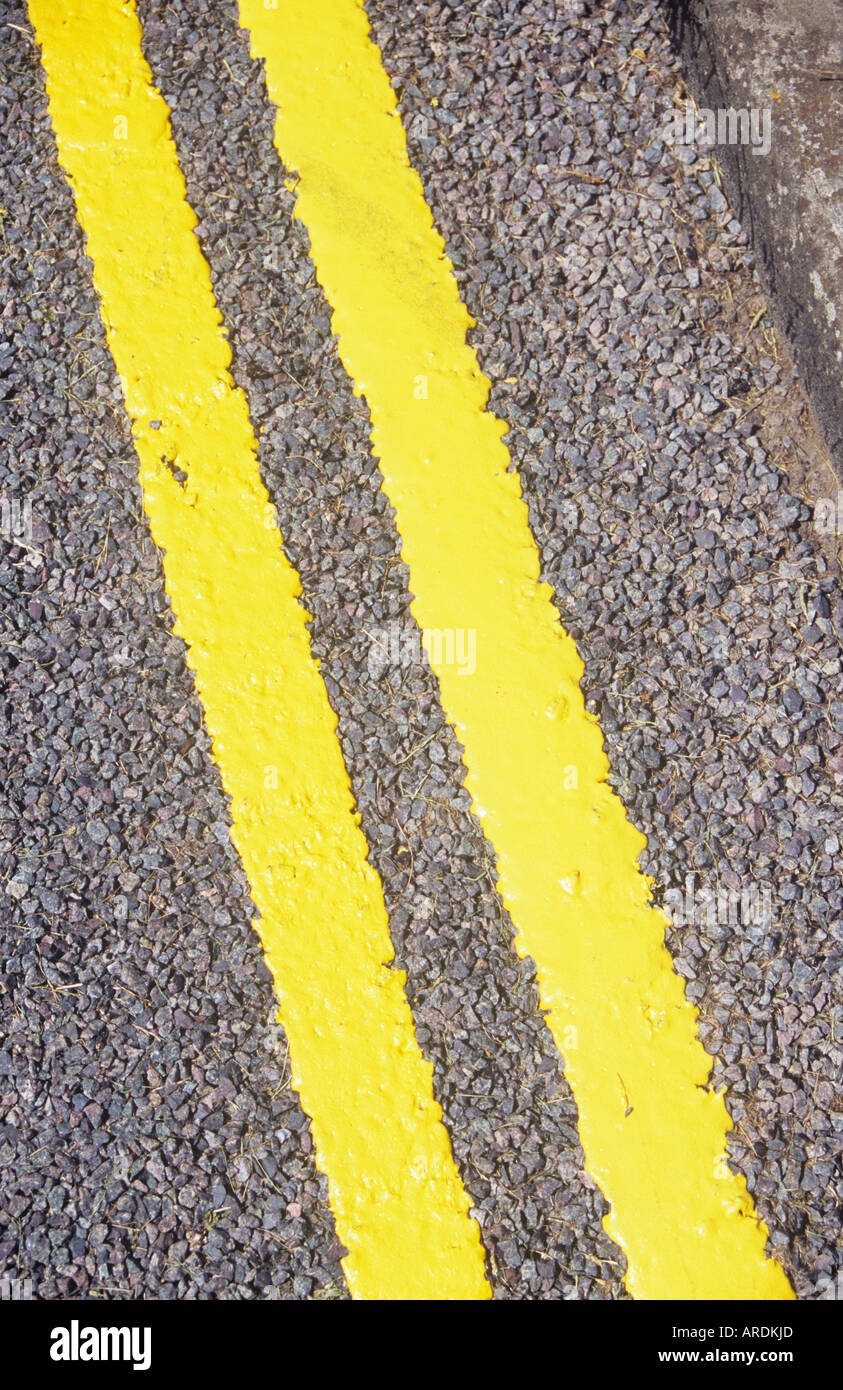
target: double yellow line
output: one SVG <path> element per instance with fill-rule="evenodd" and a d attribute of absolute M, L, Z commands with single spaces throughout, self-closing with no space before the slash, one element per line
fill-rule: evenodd
<path fill-rule="evenodd" d="M 485 408 L 489 386 L 464 338 L 470 321 L 407 151 L 395 99 L 358 0 L 240 0 L 240 13 L 278 108 L 275 145 L 297 180 L 296 214 L 308 227 L 317 273 L 332 305 L 341 358 L 372 412 L 372 440 L 397 517 L 422 630 L 475 629 L 477 668 L 467 680 L 444 661 L 435 662 L 445 708 L 465 747 L 473 806 L 497 852 L 501 892 L 518 930 L 518 949 L 535 958 L 545 1008 L 576 1096 L 587 1164 L 612 1205 L 606 1228 L 627 1254 L 630 1292 L 648 1298 L 791 1298 L 781 1268 L 765 1258 L 766 1231 L 724 1155 L 729 1120 L 722 1097 L 707 1088 L 710 1063 L 695 1034 L 696 1017 L 664 946 L 664 923 L 634 862 L 644 843 L 608 786 L 600 730 L 583 708 L 580 658 L 557 620 L 498 421 Z M 134 8 L 118 0 L 30 0 L 62 164 L 74 189 L 111 349 L 130 413 L 149 518 L 231 806 L 232 834 L 248 875 L 290 1045 L 295 1085 L 312 1120 L 318 1160 L 326 1174 L 351 1291 L 364 1298 L 483 1298 L 489 1296 L 479 1235 L 455 1166 L 393 956 L 380 883 L 367 858 L 326 692 L 310 650 L 299 583 L 271 529 L 246 401 L 229 376 L 230 355 L 185 194 L 164 102 L 152 84 Z"/>

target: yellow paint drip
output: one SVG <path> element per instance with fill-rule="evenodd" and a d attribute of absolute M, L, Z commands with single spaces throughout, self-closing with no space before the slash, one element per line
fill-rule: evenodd
<path fill-rule="evenodd" d="M 645 843 L 604 781 L 608 770 L 599 728 L 585 711 L 579 684 L 583 668 L 573 643 L 561 629 L 541 572 L 520 487 L 501 437 L 507 427 L 485 411 L 489 385 L 464 337 L 471 323 L 406 149 L 396 101 L 357 0 L 280 0 L 276 9 L 258 0 L 240 0 L 241 22 L 251 30 L 252 55 L 265 59 L 269 94 L 277 105 L 276 144 L 284 164 L 298 176 L 296 214 L 308 228 L 317 273 L 331 303 L 341 359 L 371 411 L 373 443 L 397 517 L 414 595 L 413 611 L 423 630 L 476 630 L 476 673 L 469 678 L 443 660 L 435 662 L 445 707 L 464 743 L 473 805 L 497 851 L 501 892 L 517 926 L 519 949 L 535 958 L 544 1005 L 577 1099 L 587 1164 L 612 1205 L 605 1226 L 628 1256 L 628 1287 L 637 1298 L 792 1298 L 784 1272 L 765 1257 L 766 1229 L 755 1215 L 743 1179 L 732 1174 L 723 1158 L 729 1119 L 722 1097 L 707 1089 L 710 1061 L 696 1037 L 696 1019 L 664 945 L 664 919 L 649 903 L 649 886 L 635 862 Z"/>
<path fill-rule="evenodd" d="M 166 104 L 152 85 L 134 9 L 118 0 L 31 0 L 30 11 L 41 47 L 60 158 L 73 186 L 111 347 L 130 411 L 151 531 L 164 552 L 167 585 L 190 658 L 232 812 L 232 835 L 248 875 L 291 1049 L 294 1082 L 312 1119 L 318 1160 L 327 1176 L 338 1232 L 350 1251 L 344 1265 L 352 1293 L 365 1298 L 488 1298 L 481 1247 L 433 1095 L 431 1069 L 416 1045 L 401 972 L 386 968 L 393 954 L 379 880 L 367 861 L 326 691 L 311 655 L 298 578 L 284 556 L 259 473 L 246 401 L 229 376 L 230 355 L 170 134 Z M 182 489 L 166 461 L 188 476 Z"/>

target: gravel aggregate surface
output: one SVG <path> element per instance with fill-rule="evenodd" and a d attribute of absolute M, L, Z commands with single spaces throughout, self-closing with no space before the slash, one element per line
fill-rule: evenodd
<path fill-rule="evenodd" d="M 513 426 L 507 440 L 518 465 L 547 579 L 586 664 L 583 690 L 604 731 L 615 786 L 649 843 L 642 862 L 670 906 L 692 886 L 694 910 L 675 923 L 667 944 L 702 1016 L 701 1037 L 715 1059 L 713 1081 L 726 1084 L 735 1127 L 729 1148 L 771 1230 L 771 1247 L 806 1297 L 839 1265 L 841 1091 L 839 824 L 843 789 L 840 573 L 811 540 L 811 514 L 760 442 L 751 400 L 780 385 L 783 368 L 775 349 L 753 361 L 729 332 L 729 304 L 745 293 L 753 266 L 745 237 L 717 184 L 709 156 L 663 138 L 676 110 L 677 71 L 657 4 L 479 4 L 469 20 L 448 5 L 367 6 L 402 108 L 410 149 L 477 326 L 472 339 L 494 386 L 491 408 Z M 748 909 L 723 925 L 706 895 L 746 893 Z"/>
<path fill-rule="evenodd" d="M 257 935 L 246 880 L 228 837 L 228 812 L 180 640 L 174 637 L 160 560 L 146 526 L 127 418 L 105 339 L 69 189 L 57 168 L 36 50 L 23 33 L 4 27 L 27 22 L 17 5 L 0 7 L 7 61 L 0 98 L 6 112 L 2 203 L 7 244 L 0 339 L 5 365 L 0 491 L 32 511 L 28 548 L 3 542 L 0 552 L 2 807 L 0 822 L 2 965 L 0 1060 L 0 1275 L 31 1280 L 34 1297 L 334 1297 L 346 1292 L 325 1181 L 314 1165 L 309 1123 L 291 1089 L 287 1053 Z"/>
<path fill-rule="evenodd" d="M 839 1265 L 840 1039 L 840 814 L 843 797 L 842 605 L 839 570 L 812 538 L 811 513 L 762 439 L 753 401 L 789 385 L 772 333 L 744 332 L 733 307 L 756 290 L 747 240 L 718 187 L 710 156 L 663 139 L 681 89 L 656 4 L 373 2 L 366 7 L 400 103 L 411 153 L 477 327 L 471 334 L 519 470 L 547 580 L 585 662 L 584 692 L 604 731 L 615 786 L 650 845 L 643 864 L 674 917 L 668 941 L 736 1124 L 729 1145 L 799 1295 L 810 1298 Z M 22 4 L 0 4 L 7 63 L 0 87 L 4 280 L 0 311 L 0 494 L 32 509 L 31 528 L 0 543 L 2 739 L 0 1078 L 0 1274 L 32 1278 L 36 1297 L 346 1297 L 340 1246 L 289 1068 L 242 870 L 227 836 L 227 809 L 142 509 L 134 454 L 69 191 L 56 163 L 38 59 Z M 426 661 L 383 661 L 384 634 L 415 632 L 398 535 L 368 444 L 368 419 L 337 358 L 326 306 L 272 141 L 272 111 L 232 3 L 138 3 L 146 54 L 167 103 L 198 232 L 259 438 L 261 467 L 302 592 L 373 862 L 380 874 L 416 1026 L 501 1298 L 623 1299 L 624 1256 L 601 1228 L 606 1203 L 583 1168 L 575 1104 L 541 1013 L 532 964 L 515 956 L 489 846 L 469 811 L 461 753 Z M 718 921 L 705 892 L 737 902 L 737 921 Z"/>

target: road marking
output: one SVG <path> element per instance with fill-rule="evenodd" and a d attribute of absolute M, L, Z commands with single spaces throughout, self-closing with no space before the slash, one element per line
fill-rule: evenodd
<path fill-rule="evenodd" d="M 318 1161 L 327 1177 L 338 1233 L 350 1252 L 343 1263 L 352 1293 L 363 1298 L 487 1298 L 483 1252 L 432 1091 L 432 1068 L 419 1052 L 403 987 L 405 976 L 387 966 L 393 955 L 380 881 L 370 866 L 335 731 L 337 724 L 310 649 L 298 578 L 284 555 L 260 477 L 247 403 L 228 375 L 230 355 L 169 130 L 168 108 L 152 84 L 134 8 L 117 0 L 30 0 L 29 10 L 40 43 L 60 159 L 73 188 L 111 349 L 127 400 L 152 534 L 165 553 L 166 580 L 232 808 L 232 832 L 262 917 L 257 924 L 277 985 L 281 1018 L 290 1042 L 294 1083 L 312 1120 Z"/>
<path fill-rule="evenodd" d="M 250 30 L 253 56 L 265 60 L 269 94 L 278 108 L 275 137 L 281 160 L 297 179 L 296 215 L 308 228 L 316 270 L 330 302 L 342 361 L 371 412 L 373 446 L 396 510 L 417 621 L 425 632 L 467 630 L 476 632 L 476 674 L 466 678 L 456 665 L 435 661 L 444 705 L 466 749 L 469 788 L 476 811 L 497 852 L 501 892 L 518 929 L 518 948 L 536 960 L 544 1006 L 576 1097 L 587 1164 L 612 1205 L 605 1226 L 629 1258 L 628 1287 L 636 1297 L 787 1299 L 793 1296 L 781 1267 L 765 1258 L 766 1229 L 754 1213 L 744 1180 L 732 1174 L 723 1156 L 730 1120 L 722 1097 L 707 1088 L 711 1061 L 696 1038 L 696 1018 L 664 944 L 665 919 L 649 903 L 649 886 L 634 862 L 645 844 L 605 781 L 608 769 L 598 725 L 585 711 L 579 683 L 583 668 L 573 643 L 561 629 L 540 565 L 519 483 L 501 438 L 507 427 L 485 411 L 489 385 L 464 337 L 471 324 L 415 172 L 410 167 L 396 101 L 358 0 L 239 0 L 241 23 Z"/>

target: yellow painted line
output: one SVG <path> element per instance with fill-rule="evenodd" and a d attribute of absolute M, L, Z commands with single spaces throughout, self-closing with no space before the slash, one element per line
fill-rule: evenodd
<path fill-rule="evenodd" d="M 402 973 L 386 967 L 393 954 L 379 879 L 368 863 L 325 689 L 311 653 L 297 575 L 284 555 L 259 472 L 246 401 L 229 376 L 230 355 L 169 130 L 168 107 L 154 87 L 141 50 L 141 30 L 133 7 L 118 0 L 30 0 L 30 12 L 41 48 L 60 159 L 73 187 L 112 353 L 127 399 L 152 534 L 165 553 L 165 576 L 232 808 L 232 832 L 261 914 L 259 928 L 280 1000 L 280 1016 L 290 1041 L 294 1083 L 312 1120 L 318 1162 L 327 1176 L 338 1233 L 348 1248 L 345 1270 L 353 1295 L 366 1298 L 488 1298 L 483 1252 L 432 1092 L 432 1072 L 415 1041 Z M 188 476 L 182 489 L 166 461 Z"/>
<path fill-rule="evenodd" d="M 729 1120 L 723 1099 L 706 1088 L 711 1062 L 696 1037 L 696 1019 L 664 944 L 665 919 L 649 904 L 649 886 L 635 862 L 645 843 L 604 781 L 608 770 L 599 727 L 585 712 L 579 682 L 583 668 L 573 643 L 561 629 L 540 566 L 518 480 L 501 437 L 506 427 L 485 410 L 489 385 L 464 337 L 470 322 L 416 174 L 410 167 L 396 102 L 360 3 L 348 0 L 239 0 L 241 22 L 250 30 L 253 56 L 265 59 L 269 94 L 278 107 L 275 142 L 284 164 L 298 177 L 296 215 L 308 228 L 317 274 L 331 303 L 341 358 L 371 412 L 373 442 L 396 513 L 414 596 L 413 611 L 424 631 L 476 630 L 476 675 L 439 659 L 436 666 L 445 707 L 464 745 L 472 803 L 497 851 L 501 892 L 517 926 L 519 949 L 536 960 L 544 1006 L 577 1099 L 587 1165 L 612 1205 L 606 1228 L 628 1255 L 628 1289 L 641 1298 L 790 1298 L 792 1293 L 780 1267 L 765 1258 L 766 1230 L 755 1214 L 743 1180 L 731 1174 L 723 1155 Z"/>

